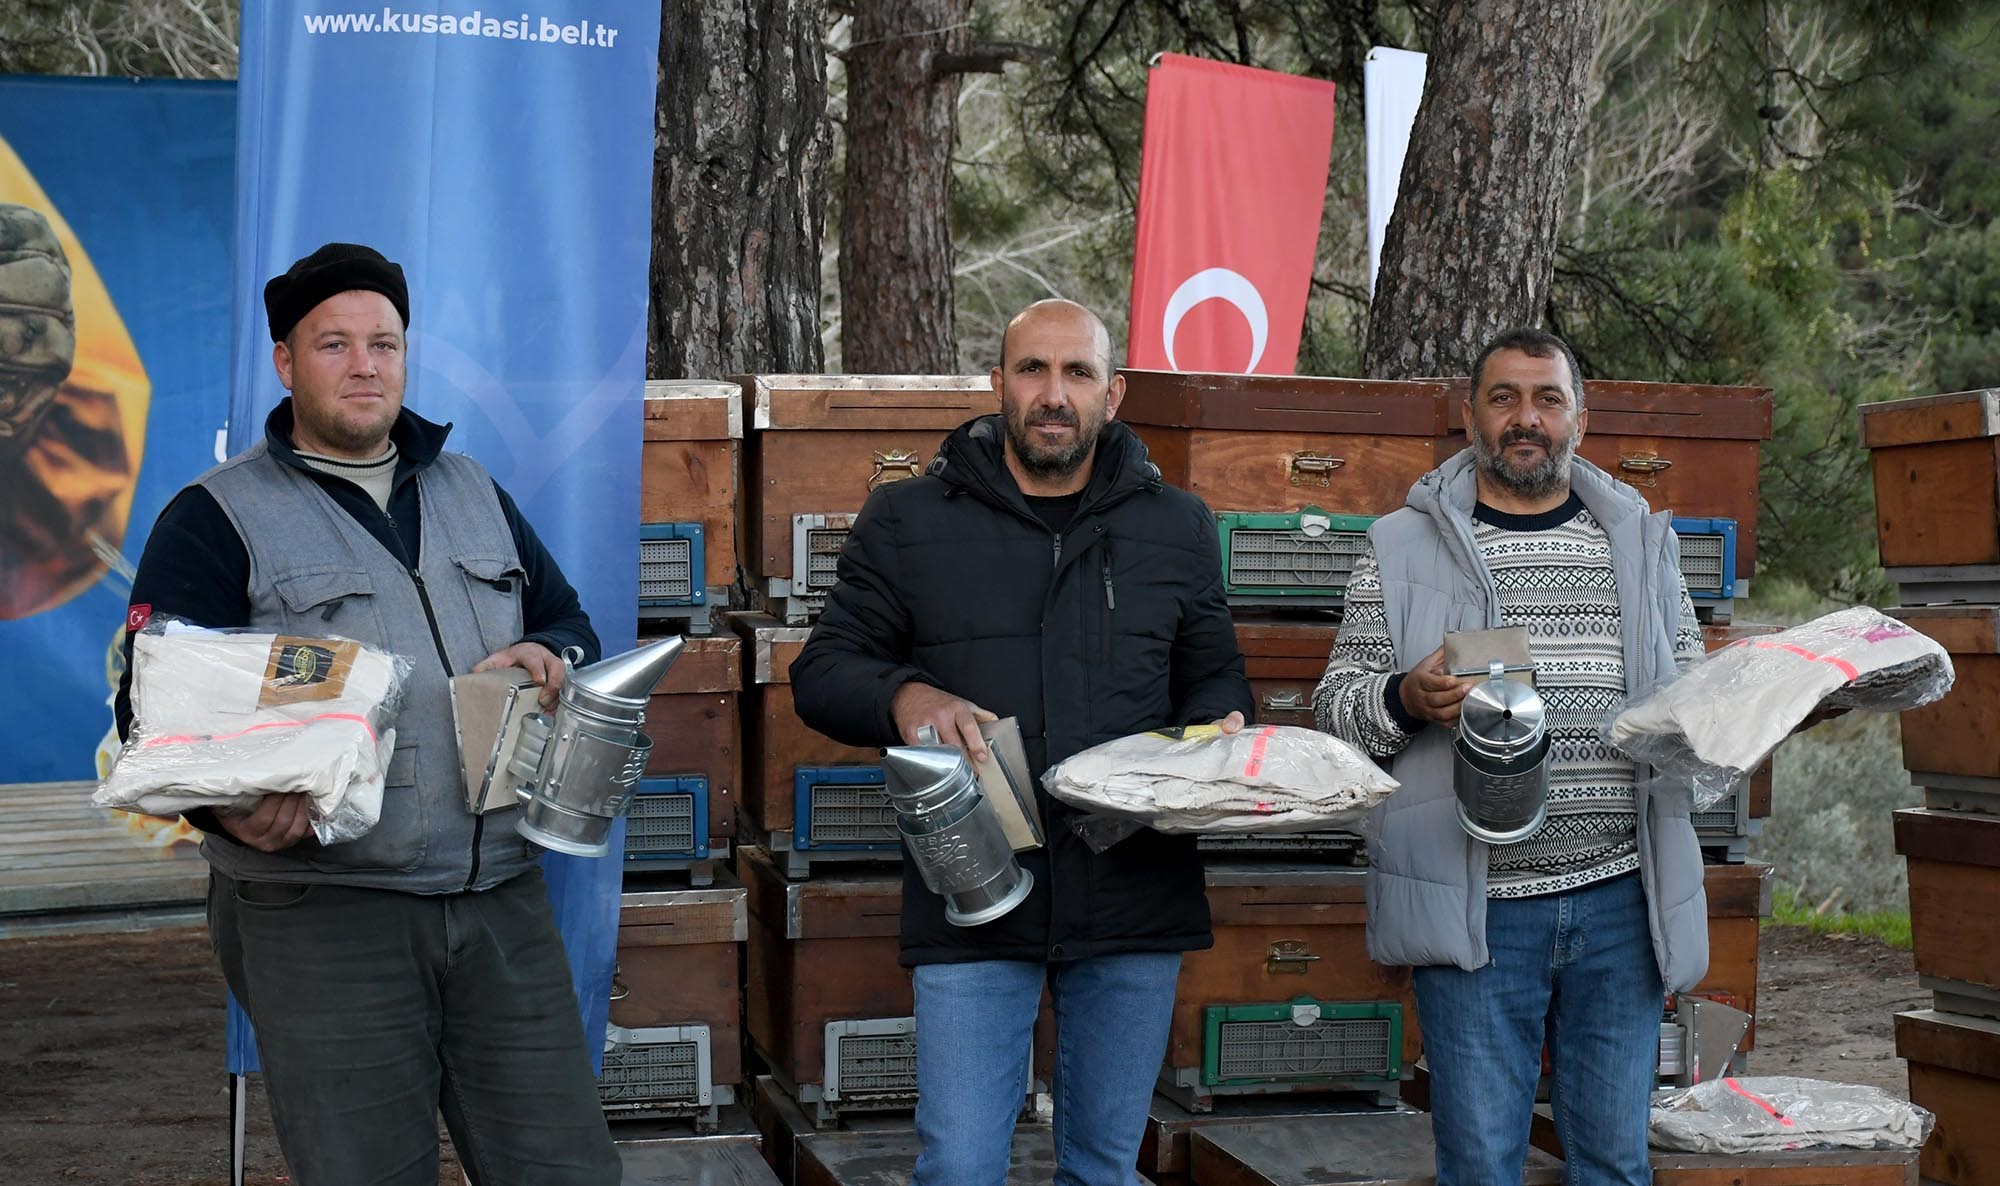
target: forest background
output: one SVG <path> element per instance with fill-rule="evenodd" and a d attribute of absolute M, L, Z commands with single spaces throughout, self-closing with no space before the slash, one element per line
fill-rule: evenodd
<path fill-rule="evenodd" d="M 1460 90 L 1504 106 L 1569 101 L 1579 112 L 1568 149 L 1545 163 L 1560 201 L 1546 242 L 1483 268 L 1489 286 L 1520 298 L 1516 312 L 1569 338 L 1592 377 L 1767 385 L 1775 390 L 1776 430 L 1762 461 L 1758 572 L 1737 619 L 1794 622 L 1846 603 L 1894 603 L 1875 554 L 1871 483 L 1855 410 L 1861 403 L 2000 385 L 2000 3 L 1920 0 L 1561 0 L 1543 5 L 1433 0 L 669 0 L 663 6 L 651 359 L 653 377 L 707 377 L 733 370 L 986 371 L 1007 317 L 1027 301 L 1058 294 L 1094 307 L 1124 340 L 1147 62 L 1163 50 L 1329 79 L 1339 87 L 1333 159 L 1298 372 L 1326 376 L 1400 373 L 1370 329 L 1361 68 L 1372 45 L 1430 52 L 1433 88 L 1465 22 L 1495 8 L 1535 45 L 1535 19 L 1582 30 L 1569 72 L 1514 69 L 1488 55 L 1450 75 Z M 1895 717 L 1848 717 L 1790 741 L 1779 755 L 1774 813 L 1751 855 L 1774 862 L 1787 911 L 1832 917 L 1907 913 L 1901 866 L 1890 845 L 1890 811 L 1917 800 L 1900 760 Z M 234 78 L 237 7 L 226 0 L 15 0 L 0 11 L 0 73 Z M 1492 177 L 1474 200 L 1502 207 L 1535 177 Z"/>

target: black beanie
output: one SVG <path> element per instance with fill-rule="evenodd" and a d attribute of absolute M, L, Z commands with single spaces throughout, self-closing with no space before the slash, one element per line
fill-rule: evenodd
<path fill-rule="evenodd" d="M 321 302 L 340 293 L 357 290 L 376 291 L 389 299 L 407 328 L 410 316 L 407 286 L 401 268 L 370 247 L 355 244 L 328 243 L 292 265 L 287 272 L 268 281 L 263 291 L 272 341 L 281 342 L 302 319 Z"/>

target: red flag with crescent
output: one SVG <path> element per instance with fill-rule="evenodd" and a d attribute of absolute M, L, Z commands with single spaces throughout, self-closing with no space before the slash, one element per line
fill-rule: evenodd
<path fill-rule="evenodd" d="M 1325 196 L 1333 137 L 1335 87 L 1329 82 L 1166 53 L 1150 72 L 1145 115 L 1127 363 L 1136 368 L 1288 375 L 1295 370 Z"/>

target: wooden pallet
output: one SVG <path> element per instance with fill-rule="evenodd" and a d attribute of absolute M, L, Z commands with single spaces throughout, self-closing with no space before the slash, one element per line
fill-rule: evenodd
<path fill-rule="evenodd" d="M 197 906 L 205 899 L 208 869 L 194 847 L 200 835 L 182 824 L 98 808 L 90 804 L 95 782 L 62 782 L 0 786 L 0 927 L 28 916 L 64 913 L 81 915 Z"/>

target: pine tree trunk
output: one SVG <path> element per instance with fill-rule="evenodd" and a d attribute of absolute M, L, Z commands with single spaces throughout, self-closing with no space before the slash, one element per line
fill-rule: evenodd
<path fill-rule="evenodd" d="M 1586 84 L 1602 0 L 1454 0 L 1441 15 L 1429 58 L 1425 91 L 1404 163 L 1396 209 L 1388 225 L 1368 325 L 1363 368 L 1369 376 L 1394 378 L 1466 373 L 1482 344 L 1507 327 L 1538 324 L 1550 284 L 1569 167 L 1584 111 Z"/>
<path fill-rule="evenodd" d="M 848 373 L 954 373 L 958 370 L 954 314 L 954 254 L 950 227 L 951 159 L 956 140 L 960 74 L 935 68 L 938 54 L 963 52 L 970 44 L 971 0 L 870 0 L 857 6 L 848 58 L 847 138 L 840 232 L 841 366 Z"/>
<path fill-rule="evenodd" d="M 716 378 L 745 371 L 817 373 L 824 366 L 819 330 L 820 261 L 829 142 L 825 117 L 827 83 L 820 0 L 667 0 L 663 5 L 657 117 L 648 374 L 663 378 Z"/>

